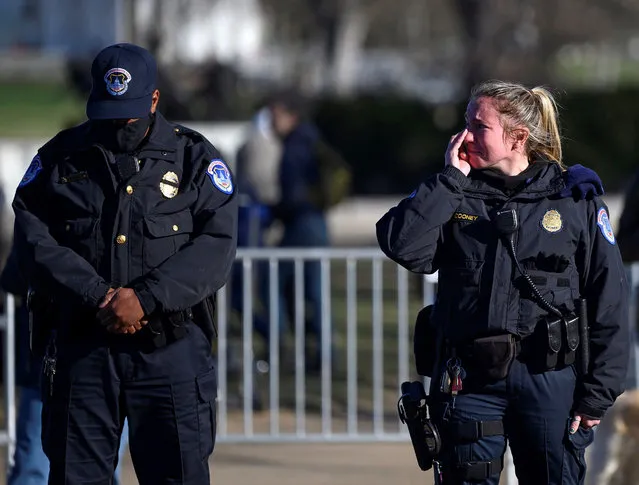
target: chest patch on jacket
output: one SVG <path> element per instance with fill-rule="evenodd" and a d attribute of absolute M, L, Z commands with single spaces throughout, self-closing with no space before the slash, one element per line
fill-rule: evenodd
<path fill-rule="evenodd" d="M 615 237 L 606 209 L 602 207 L 599 210 L 597 216 L 597 223 L 600 228 L 602 234 L 607 241 L 611 244 L 615 244 Z"/>
<path fill-rule="evenodd" d="M 557 232 L 561 230 L 563 225 L 561 214 L 557 210 L 551 209 L 546 212 L 543 217 L 541 221 L 541 226 L 547 231 L 551 233 Z"/>
<path fill-rule="evenodd" d="M 458 222 L 472 222 L 477 220 L 479 216 L 475 215 L 472 215 L 460 212 L 455 212 L 453 215 L 452 220 Z"/>

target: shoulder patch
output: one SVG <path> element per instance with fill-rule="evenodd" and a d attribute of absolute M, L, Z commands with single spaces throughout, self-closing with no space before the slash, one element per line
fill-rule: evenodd
<path fill-rule="evenodd" d="M 233 183 L 229 169 L 223 161 L 219 159 L 212 159 L 207 169 L 207 173 L 213 184 L 217 189 L 226 194 L 230 194 L 233 193 Z"/>
<path fill-rule="evenodd" d="M 30 164 L 25 173 L 19 184 L 19 188 L 25 186 L 32 182 L 36 178 L 38 174 L 42 169 L 42 162 L 38 153 L 33 159 Z"/>
<path fill-rule="evenodd" d="M 597 216 L 597 223 L 604 238 L 611 244 L 615 244 L 615 238 L 611 224 L 606 209 L 602 207 L 599 210 Z"/>

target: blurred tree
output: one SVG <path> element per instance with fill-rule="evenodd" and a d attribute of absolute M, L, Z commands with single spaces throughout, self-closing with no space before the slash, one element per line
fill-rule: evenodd
<path fill-rule="evenodd" d="M 362 56 L 371 21 L 393 3 L 393 0 L 261 0 L 267 14 L 271 19 L 275 41 L 284 44 L 295 43 L 304 51 L 315 55 L 310 57 L 301 56 L 301 61 L 305 68 L 293 70 L 300 75 L 296 81 L 303 87 L 311 91 L 327 90 L 340 95 L 351 95 L 356 87 L 356 76 L 357 62 Z"/>

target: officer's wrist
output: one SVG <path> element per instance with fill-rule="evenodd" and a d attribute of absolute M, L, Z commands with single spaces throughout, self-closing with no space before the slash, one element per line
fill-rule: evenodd
<path fill-rule="evenodd" d="M 158 302 L 150 291 L 144 286 L 133 287 L 133 289 L 139 301 L 141 307 L 146 317 L 150 316 L 158 307 Z"/>
<path fill-rule="evenodd" d="M 441 174 L 457 182 L 462 187 L 468 185 L 468 179 L 466 175 L 459 169 L 451 165 L 447 165 L 442 169 Z"/>
<path fill-rule="evenodd" d="M 86 300 L 91 306 L 96 307 L 102 302 L 104 298 L 107 294 L 110 288 L 110 286 L 105 282 L 101 282 L 91 291 L 86 294 L 85 297 Z"/>
<path fill-rule="evenodd" d="M 605 415 L 605 411 L 593 407 L 583 402 L 578 402 L 575 408 L 574 413 L 588 418 L 589 419 L 600 419 Z"/>

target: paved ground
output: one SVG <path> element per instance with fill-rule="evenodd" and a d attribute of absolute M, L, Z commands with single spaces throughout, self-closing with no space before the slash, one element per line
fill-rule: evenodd
<path fill-rule="evenodd" d="M 353 445 L 331 444 L 302 444 L 270 445 L 264 444 L 218 445 L 211 461 L 212 477 L 211 483 L 217 485 L 352 485 L 358 484 L 375 485 L 432 485 L 432 477 L 430 472 L 421 472 L 417 466 L 409 444 L 359 444 Z M 128 454 L 124 464 L 122 485 L 134 485 L 138 483 Z M 0 484 L 6 484 L 4 469 L 4 456 L 2 456 L 0 467 Z"/>
<path fill-rule="evenodd" d="M 309 444 L 307 445 L 220 445 L 213 458 L 213 484 L 218 485 L 252 484 L 269 485 L 328 485 L 349 484 L 384 485 L 396 484 L 415 485 L 432 485 L 432 478 L 430 472 L 421 472 L 417 466 L 409 444 L 364 444 L 353 445 L 331 444 Z"/>

